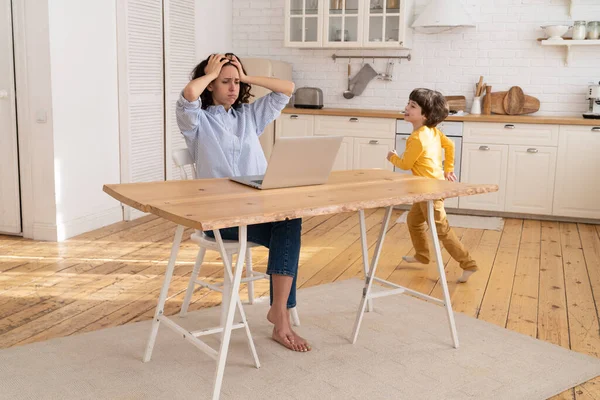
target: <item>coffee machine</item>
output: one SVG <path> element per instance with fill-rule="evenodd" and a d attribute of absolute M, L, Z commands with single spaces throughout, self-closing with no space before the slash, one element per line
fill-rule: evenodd
<path fill-rule="evenodd" d="M 588 92 L 586 96 L 589 102 L 589 108 L 588 112 L 583 114 L 583 118 L 600 119 L 600 81 L 598 85 L 590 85 Z"/>

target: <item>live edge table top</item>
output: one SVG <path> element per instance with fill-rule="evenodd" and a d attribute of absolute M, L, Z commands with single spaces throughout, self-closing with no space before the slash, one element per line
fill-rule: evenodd
<path fill-rule="evenodd" d="M 298 218 L 420 202 L 438 199 L 495 192 L 499 186 L 491 184 L 467 184 L 424 178 L 377 169 L 332 172 L 327 183 L 322 185 L 263 190 L 256 189 L 231 181 L 227 178 L 168 181 L 124 184 L 106 184 L 103 189 L 109 195 L 127 205 L 144 212 L 151 213 L 181 225 L 203 231 L 283 220 L 287 218 Z"/>

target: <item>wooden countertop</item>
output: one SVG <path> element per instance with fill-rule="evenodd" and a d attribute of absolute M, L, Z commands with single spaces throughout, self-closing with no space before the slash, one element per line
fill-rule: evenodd
<path fill-rule="evenodd" d="M 335 171 L 331 173 L 328 183 L 323 185 L 264 190 L 259 190 L 224 179 L 197 179 L 193 180 L 104 185 L 103 190 L 115 199 L 144 212 L 149 212 L 186 227 L 204 230 L 211 230 L 228 227 L 282 220 L 286 218 L 297 218 L 418 202 L 436 199 L 479 194 L 498 191 L 498 186 L 491 184 L 468 184 L 416 177 L 385 170 L 365 170 Z"/>
<path fill-rule="evenodd" d="M 542 124 L 569 125 L 600 126 L 600 120 L 586 119 L 582 117 L 561 117 L 526 115 L 521 115 L 515 116 L 494 114 L 492 115 L 479 115 L 449 116 L 446 120 L 451 121 L 486 122 L 513 123 Z M 388 110 L 325 108 L 319 110 L 315 109 L 305 109 L 288 107 L 281 112 L 285 114 L 323 115 L 330 116 L 359 117 L 389 118 L 398 119 L 403 119 L 404 115 L 398 111 Z"/>

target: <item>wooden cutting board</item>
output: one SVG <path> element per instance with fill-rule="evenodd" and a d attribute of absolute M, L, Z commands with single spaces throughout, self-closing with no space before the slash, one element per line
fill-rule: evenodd
<path fill-rule="evenodd" d="M 509 115 L 516 115 L 520 114 L 524 107 L 525 101 L 525 96 L 522 89 L 518 85 L 510 88 L 503 101 L 503 107 L 505 112 Z"/>
<path fill-rule="evenodd" d="M 448 104 L 450 111 L 457 111 L 462 110 L 466 112 L 466 100 L 465 96 L 445 96 L 445 98 Z"/>
<path fill-rule="evenodd" d="M 493 114 L 508 115 L 504 108 L 504 99 L 508 93 L 508 91 L 503 91 L 501 92 L 492 92 L 491 97 L 492 108 L 491 110 Z M 539 111 L 540 103 L 538 99 L 532 96 L 524 95 L 524 100 L 523 107 L 519 113 L 520 114 L 528 114 L 533 113 Z M 485 103 L 485 97 L 484 100 Z"/>

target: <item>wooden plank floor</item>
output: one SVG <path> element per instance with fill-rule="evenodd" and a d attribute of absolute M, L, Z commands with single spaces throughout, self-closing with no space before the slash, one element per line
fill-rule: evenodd
<path fill-rule="evenodd" d="M 122 222 L 58 243 L 40 242 L 0 235 L 0 349 L 149 319 L 154 312 L 175 229 L 173 224 L 151 215 L 131 222 Z M 458 264 L 443 252 L 454 310 L 515 331 L 600 358 L 600 329 L 598 307 L 600 300 L 600 226 L 513 219 L 507 219 L 503 232 L 456 228 L 456 233 L 478 262 L 481 269 L 465 284 L 454 283 L 461 272 Z M 304 220 L 298 286 L 307 287 L 363 275 L 357 213 L 344 213 L 335 215 L 314 217 Z M 413 252 L 406 224 L 390 223 L 378 270 L 377 276 L 441 298 L 441 289 L 434 264 L 424 267 L 403 263 L 401 257 Z M 197 252 L 187 230 L 184 237 L 165 310 L 167 315 L 178 313 Z M 563 400 L 600 399 L 600 379 L 597 378 L 554 397 Z M 366 225 L 370 255 L 379 233 L 383 209 L 366 211 Z M 217 283 L 224 273 L 217 253 L 208 252 L 201 273 L 204 278 Z M 220 303 L 220 294 L 200 288 L 195 294 L 189 310 L 213 306 Z M 253 249 L 253 260 L 256 270 L 266 270 L 267 249 Z M 268 281 L 255 282 L 257 295 L 268 295 Z M 403 211 L 394 211 L 393 222 Z M 247 293 L 243 285 L 242 297 Z"/>

